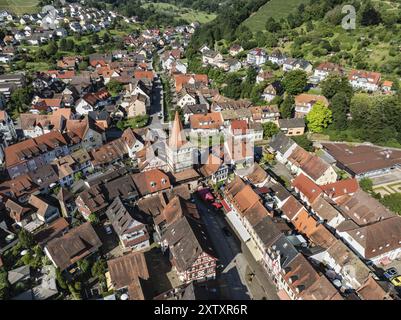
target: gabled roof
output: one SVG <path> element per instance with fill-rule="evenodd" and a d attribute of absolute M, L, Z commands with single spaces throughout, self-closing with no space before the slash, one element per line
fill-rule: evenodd
<path fill-rule="evenodd" d="M 135 174 L 132 177 L 134 182 L 137 187 L 139 192 L 142 196 L 158 192 L 167 189 L 169 189 L 171 185 L 168 177 L 165 173 L 158 169 L 151 170 Z"/>
<path fill-rule="evenodd" d="M 142 252 L 133 252 L 127 255 L 107 261 L 108 267 L 110 274 L 110 279 L 113 286 L 115 290 L 126 288 L 128 289 L 129 300 L 144 300 L 145 298 L 141 285 L 140 279 L 145 280 L 149 279 L 149 274 L 145 257 Z"/>
<path fill-rule="evenodd" d="M 201 174 L 205 177 L 209 177 L 211 176 L 219 170 L 222 165 L 223 161 L 218 157 L 217 157 L 211 153 L 210 153 L 207 158 L 206 163 L 201 166 L 199 170 Z"/>
<path fill-rule="evenodd" d="M 52 207 L 52 205 L 49 201 L 49 200 L 37 195 L 34 195 L 32 194 L 29 199 L 28 203 L 37 209 L 36 214 L 41 216 L 44 217 L 46 212 L 49 207 Z"/>
<path fill-rule="evenodd" d="M 106 214 L 114 229 L 118 236 L 122 236 L 123 235 L 132 228 L 134 224 L 143 226 L 145 221 L 144 221 L 143 217 L 134 214 L 133 210 L 122 203 L 120 197 L 116 197 L 107 209 Z"/>
<path fill-rule="evenodd" d="M 253 184 L 259 184 L 264 182 L 269 176 L 267 172 L 257 163 L 255 162 L 251 169 L 251 173 L 246 176 L 249 181 Z"/>
<path fill-rule="evenodd" d="M 370 259 L 401 247 L 401 217 L 397 216 L 394 216 L 390 218 L 352 230 L 347 231 L 348 234 L 365 249 L 364 258 Z"/>
<path fill-rule="evenodd" d="M 281 209 L 281 210 L 291 221 L 303 208 L 302 204 L 297 200 L 294 196 L 290 195 L 289 199 L 285 202 Z"/>
<path fill-rule="evenodd" d="M 270 146 L 273 150 L 282 154 L 284 154 L 296 143 L 282 132 L 278 132 L 277 134 L 272 137 L 269 143 Z"/>
<path fill-rule="evenodd" d="M 126 174 L 122 176 L 105 182 L 104 183 L 104 193 L 109 200 L 110 201 L 116 197 L 120 197 L 123 199 L 130 199 L 138 197 L 138 191 L 134 182 L 133 178 L 130 174 Z"/>
<path fill-rule="evenodd" d="M 265 216 L 259 223 L 254 226 L 254 230 L 255 232 L 262 242 L 266 249 L 272 245 L 282 234 L 282 233 L 277 227 L 271 218 L 272 217 Z"/>
<path fill-rule="evenodd" d="M 303 93 L 298 95 L 295 98 L 295 104 L 298 105 L 303 105 L 310 104 L 314 105 L 317 102 L 321 102 L 323 105 L 328 106 L 329 104 L 329 102 L 325 96 L 312 94 Z"/>
<path fill-rule="evenodd" d="M 26 140 L 12 145 L 5 148 L 4 152 L 5 156 L 6 167 L 10 167 L 16 165 L 25 161 L 29 157 L 33 157 L 37 156 L 46 152 L 68 144 L 66 139 L 60 132 L 56 131 L 52 131 L 36 138 Z"/>
<path fill-rule="evenodd" d="M 352 195 L 345 195 L 337 198 L 335 201 L 339 206 L 342 213 L 347 217 L 354 221 L 357 225 L 361 226 L 365 225 L 382 220 L 394 217 L 394 213 L 388 209 L 377 200 L 367 193 L 360 189 Z"/>
<path fill-rule="evenodd" d="M 291 119 L 280 119 L 278 120 L 279 128 L 305 128 L 305 122 L 304 118 L 293 118 Z"/>
<path fill-rule="evenodd" d="M 161 213 L 154 218 L 155 224 L 159 225 L 163 222 L 169 225 L 180 219 L 180 218 L 184 216 L 188 216 L 197 219 L 201 219 L 196 205 L 187 200 L 185 200 L 178 195 L 171 199 L 169 203 L 165 206 Z"/>
<path fill-rule="evenodd" d="M 311 154 L 302 148 L 297 146 L 288 158 L 289 161 L 294 165 L 298 167 L 307 175 L 315 181 L 319 179 L 330 167 L 328 163 L 322 159 L 316 156 Z"/>
<path fill-rule="evenodd" d="M 192 129 L 219 129 L 223 124 L 223 119 L 220 112 L 212 112 L 214 113 L 200 114 L 194 114 L 190 116 L 190 124 Z"/>
<path fill-rule="evenodd" d="M 89 221 L 72 229 L 67 233 L 61 237 L 52 240 L 47 244 L 46 248 L 49 254 L 56 265 L 62 271 L 88 255 L 96 251 L 101 247 L 102 243 Z"/>
<path fill-rule="evenodd" d="M 378 85 L 380 81 L 381 77 L 381 73 L 376 72 L 372 72 L 363 70 L 357 70 L 353 69 L 349 74 L 349 75 L 348 79 L 351 81 L 355 80 L 360 81 L 358 80 L 362 79 L 366 80 L 366 82 Z"/>
<path fill-rule="evenodd" d="M 385 291 L 371 275 L 364 284 L 356 291 L 359 297 L 363 300 L 392 300 L 388 292 Z"/>
<path fill-rule="evenodd" d="M 170 251 L 176 267 L 179 272 L 185 271 L 191 268 L 196 260 L 202 253 L 206 253 L 211 257 L 217 259 L 216 254 L 209 239 L 207 230 L 204 224 L 198 220 L 196 220 L 187 216 L 183 216 L 183 217 L 169 226 L 167 228 L 163 236 L 162 240 L 167 242 L 170 248 Z"/>
<path fill-rule="evenodd" d="M 301 172 L 292 182 L 292 186 L 298 190 L 303 195 L 307 198 L 309 203 L 313 203 L 323 192 L 322 189 L 309 178 L 303 174 Z"/>

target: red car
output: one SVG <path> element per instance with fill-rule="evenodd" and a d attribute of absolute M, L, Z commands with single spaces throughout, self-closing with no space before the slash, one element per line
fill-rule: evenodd
<path fill-rule="evenodd" d="M 200 190 L 199 189 L 198 193 L 202 200 L 206 202 L 210 202 L 214 201 L 214 197 L 208 188 L 205 188 Z"/>
<path fill-rule="evenodd" d="M 213 206 L 217 209 L 218 209 L 222 208 L 222 204 L 218 202 L 213 202 L 212 205 Z"/>

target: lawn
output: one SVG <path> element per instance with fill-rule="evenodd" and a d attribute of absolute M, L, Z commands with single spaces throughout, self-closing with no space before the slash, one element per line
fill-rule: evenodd
<path fill-rule="evenodd" d="M 46 62 L 27 62 L 26 67 L 26 69 L 32 71 L 32 72 L 41 71 L 45 71 L 49 70 L 49 64 Z"/>
<path fill-rule="evenodd" d="M 308 0 L 271 0 L 264 5 L 255 13 L 245 20 L 243 24 L 250 28 L 254 32 L 261 31 L 265 30 L 265 25 L 268 18 L 272 17 L 276 19 L 276 21 L 280 20 L 281 18 L 285 18 L 299 6 L 299 4 L 308 2 Z"/>
<path fill-rule="evenodd" d="M 172 4 L 155 2 L 156 3 L 147 3 L 143 4 L 143 7 L 146 8 L 152 5 L 158 10 L 162 11 L 164 13 L 168 13 L 176 15 L 176 20 L 181 18 L 186 20 L 190 23 L 197 21 L 200 23 L 206 23 L 216 18 L 216 14 L 210 14 L 202 11 L 198 11 L 188 8 L 180 8 Z"/>
<path fill-rule="evenodd" d="M 40 8 L 36 7 L 39 1 L 37 0 L 0 0 L 0 10 L 8 10 L 16 14 L 33 13 L 40 11 Z"/>

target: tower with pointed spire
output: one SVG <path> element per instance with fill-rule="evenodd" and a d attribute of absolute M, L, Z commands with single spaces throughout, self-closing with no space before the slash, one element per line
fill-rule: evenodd
<path fill-rule="evenodd" d="M 172 172 L 179 172 L 193 167 L 194 161 L 194 154 L 195 148 L 186 138 L 182 123 L 179 116 L 178 112 L 176 112 L 175 117 L 169 137 L 167 142 L 166 149 L 167 162 Z"/>

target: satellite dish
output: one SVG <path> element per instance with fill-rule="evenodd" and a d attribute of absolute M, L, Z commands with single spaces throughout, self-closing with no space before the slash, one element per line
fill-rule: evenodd
<path fill-rule="evenodd" d="M 28 252 L 28 250 L 24 250 L 19 254 L 22 256 L 26 255 Z"/>
<path fill-rule="evenodd" d="M 120 298 L 120 300 L 128 300 L 128 298 L 129 298 L 127 294 L 122 294 Z"/>

